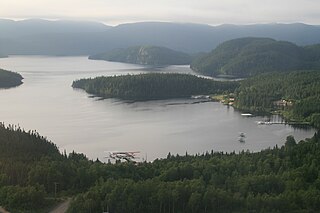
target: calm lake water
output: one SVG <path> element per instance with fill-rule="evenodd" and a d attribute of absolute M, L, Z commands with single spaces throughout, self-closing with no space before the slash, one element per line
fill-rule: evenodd
<path fill-rule="evenodd" d="M 137 65 L 88 60 L 84 57 L 57 57 L 35 56 L 13 56 L 8 58 L 0 59 L 0 67 L 6 69 L 18 72 L 24 77 L 24 84 L 16 88 L 0 90 L 0 120 L 6 124 L 18 124 L 26 130 L 33 129 L 57 144 L 60 150 L 82 152 L 92 159 L 98 158 L 104 161 L 105 150 L 132 151 L 141 151 L 141 159 L 147 155 L 148 160 L 165 157 L 168 152 L 182 154 L 186 152 L 193 154 L 212 150 L 217 151 L 239 151 L 243 150 L 258 151 L 266 148 L 284 144 L 286 136 L 293 135 L 297 141 L 314 135 L 315 129 L 296 129 L 287 125 L 257 125 L 256 122 L 265 119 L 261 117 L 244 117 L 238 112 L 219 103 L 211 102 L 194 104 L 194 100 L 179 99 L 130 103 L 114 99 L 101 100 L 93 97 L 81 90 L 76 90 L 71 87 L 72 81 L 76 79 L 106 75 L 134 74 L 157 71 L 168 72 L 193 73 L 187 66 L 172 66 L 164 68 L 152 69 Z M 241 144 L 238 140 L 239 132 L 244 132 L 246 136 L 246 142 Z"/>

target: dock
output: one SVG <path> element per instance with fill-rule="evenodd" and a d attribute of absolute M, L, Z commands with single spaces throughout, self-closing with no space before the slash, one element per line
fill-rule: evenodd
<path fill-rule="evenodd" d="M 260 125 L 268 125 L 281 124 L 296 125 L 310 125 L 310 123 L 308 122 L 293 122 L 277 121 L 257 121 L 257 124 Z"/>

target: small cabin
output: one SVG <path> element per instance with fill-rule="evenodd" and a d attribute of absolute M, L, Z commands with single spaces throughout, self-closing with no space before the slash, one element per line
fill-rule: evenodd
<path fill-rule="evenodd" d="M 283 107 L 292 106 L 293 105 L 292 101 L 288 101 L 284 99 L 276 101 L 275 102 L 274 100 L 273 105 L 279 107 Z"/>

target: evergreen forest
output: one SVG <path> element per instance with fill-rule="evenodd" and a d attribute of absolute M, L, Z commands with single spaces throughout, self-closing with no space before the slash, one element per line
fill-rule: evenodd
<path fill-rule="evenodd" d="M 276 111 L 289 120 L 294 121 L 304 121 L 309 123 L 318 128 L 320 128 L 320 71 L 297 71 L 296 72 L 282 73 L 269 73 L 250 78 L 243 81 L 241 81 L 240 87 L 236 89 L 235 94 L 236 98 L 235 105 L 238 109 L 254 112 L 269 112 Z M 277 102 L 282 101 L 281 107 Z"/>
<path fill-rule="evenodd" d="M 72 87 L 83 89 L 88 93 L 107 98 L 117 98 L 129 100 L 150 100 L 159 99 L 182 98 L 189 98 L 193 95 L 203 95 L 227 93 L 234 91 L 238 84 L 238 82 L 227 82 L 215 81 L 186 74 L 162 73 L 151 73 L 147 74 L 130 75 L 107 77 L 99 77 L 92 79 L 82 79 L 73 82 Z"/>
<path fill-rule="evenodd" d="M 319 173 L 320 157 L 320 137 L 318 132 L 312 138 L 297 142 L 292 136 L 288 136 L 284 146 L 277 146 L 255 153 L 244 151 L 237 153 L 209 152 L 194 156 L 187 154 L 181 156 L 168 154 L 167 159 L 160 159 L 153 162 L 131 163 L 103 163 L 98 160 L 88 160 L 85 155 L 73 152 L 69 154 L 59 152 L 58 147 L 34 131 L 25 131 L 17 126 L 6 126 L 2 124 L 0 128 L 0 145 L 2 153 L 0 160 L 0 205 L 13 212 L 44 212 L 46 208 L 52 204 L 55 193 L 55 182 L 57 185 L 57 196 L 70 196 L 74 197 L 68 212 L 86 213 L 107 211 L 112 212 L 317 212 L 320 208 L 320 178 Z"/>
<path fill-rule="evenodd" d="M 302 47 L 290 42 L 284 41 L 279 41 L 268 38 L 259 38 L 249 37 L 247 38 L 241 38 L 227 41 L 221 44 L 209 53 L 203 54 L 192 61 L 191 68 L 195 71 L 204 75 L 219 77 L 244 78 L 270 72 L 284 72 L 298 70 L 320 69 L 320 45 L 314 45 Z"/>

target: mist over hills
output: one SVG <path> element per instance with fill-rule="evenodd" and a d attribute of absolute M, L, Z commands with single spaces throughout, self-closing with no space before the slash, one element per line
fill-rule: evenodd
<path fill-rule="evenodd" d="M 8 38 L 25 36 L 32 35 L 45 34 L 54 33 L 58 34 L 59 33 L 75 33 L 98 32 L 103 32 L 110 28 L 110 26 L 105 25 L 101 23 L 96 22 L 84 21 L 74 21 L 64 20 L 52 21 L 40 19 L 28 19 L 19 21 L 15 21 L 7 19 L 0 19 L 0 27 L 1 31 L 0 38 Z"/>
<path fill-rule="evenodd" d="M 118 48 L 126 48 L 131 46 L 146 45 L 151 45 L 162 46 L 176 50 L 190 53 L 205 52 L 209 52 L 222 42 L 232 39 L 243 37 L 267 37 L 275 39 L 289 41 L 301 45 L 308 45 L 320 43 L 320 27 L 316 26 L 297 23 L 298 24 L 268 24 L 246 25 L 227 25 L 213 26 L 197 24 L 156 22 L 147 22 L 124 24 L 112 27 L 97 22 L 67 21 L 50 21 L 38 19 L 31 19 L 22 21 L 0 20 L 0 30 L 1 28 L 0 40 L 1 54 L 5 55 L 12 54 L 34 54 L 57 55 L 90 55 L 99 53 Z"/>
<path fill-rule="evenodd" d="M 89 56 L 89 59 L 99 60 L 103 60 L 119 62 L 138 64 L 149 65 L 157 65 L 155 66 L 164 65 L 186 65 L 191 63 L 192 57 L 186 53 L 175 51 L 171 49 L 163 47 L 151 46 L 133 46 L 135 47 L 123 48 L 119 48 L 108 52 L 95 55 Z"/>

